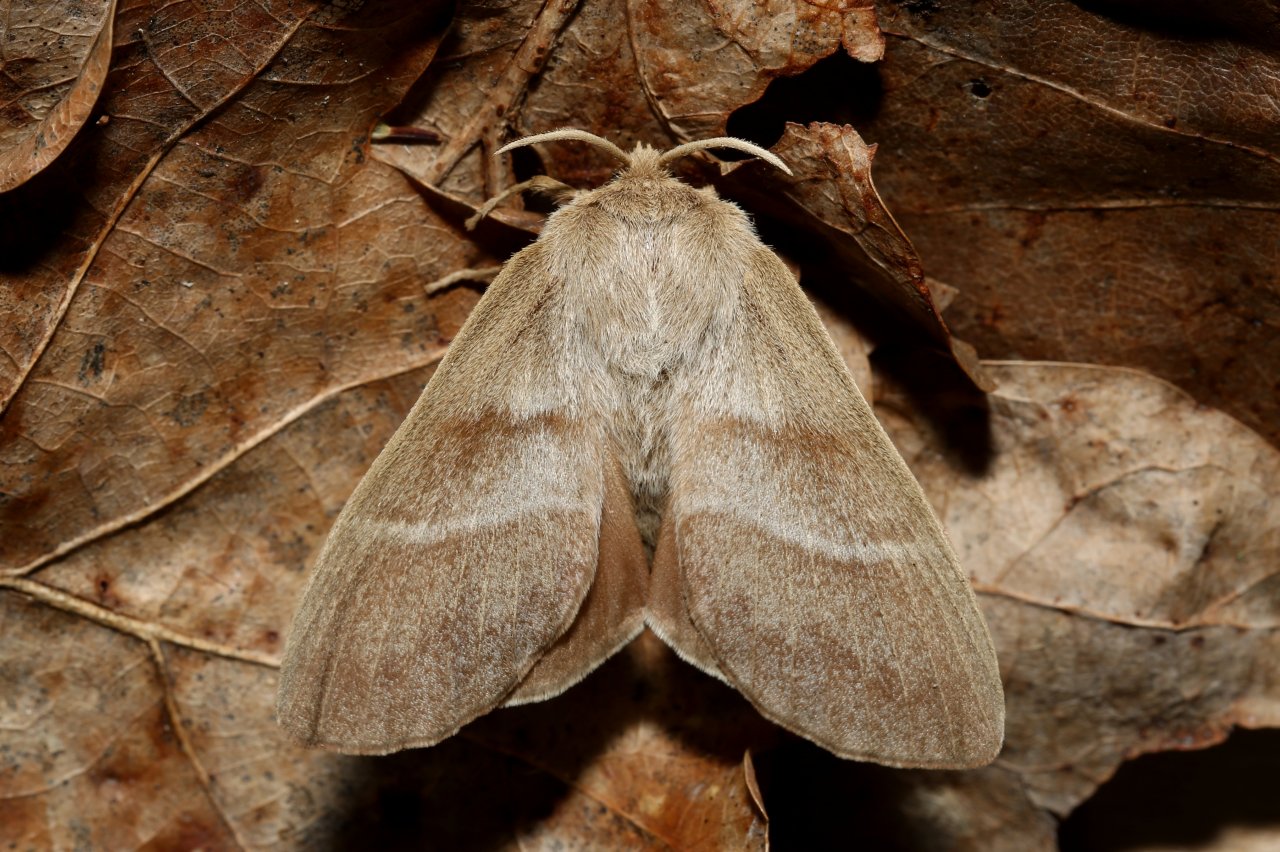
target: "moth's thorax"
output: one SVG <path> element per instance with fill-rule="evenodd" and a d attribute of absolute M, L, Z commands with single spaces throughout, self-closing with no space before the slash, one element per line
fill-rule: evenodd
<path fill-rule="evenodd" d="M 717 198 L 712 191 L 692 189 L 656 167 L 627 170 L 611 183 L 582 196 L 554 216 L 543 235 L 564 283 L 574 342 L 586 345 L 616 372 L 654 379 L 676 368 L 706 342 L 708 330 L 727 320 L 744 272 L 725 259 L 743 256 L 730 250 L 736 242 L 753 239 L 748 221 L 737 208 Z"/>

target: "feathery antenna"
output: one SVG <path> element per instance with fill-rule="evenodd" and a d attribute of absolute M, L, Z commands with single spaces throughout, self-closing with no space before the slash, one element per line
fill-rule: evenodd
<path fill-rule="evenodd" d="M 631 157 L 615 144 L 605 139 L 583 130 L 570 128 L 563 128 L 543 133 L 524 137 L 508 143 L 495 152 L 495 156 L 509 151 L 515 148 L 522 147 L 546 141 L 567 140 L 585 141 L 607 151 L 623 163 L 629 166 L 631 162 Z"/>
<path fill-rule="evenodd" d="M 793 174 L 788 166 L 773 153 L 751 142 L 733 137 L 718 137 L 694 141 L 683 144 L 664 152 L 658 160 L 662 165 L 678 158 L 700 150 L 714 147 L 735 149 L 750 154 L 764 160 L 789 175 Z"/>

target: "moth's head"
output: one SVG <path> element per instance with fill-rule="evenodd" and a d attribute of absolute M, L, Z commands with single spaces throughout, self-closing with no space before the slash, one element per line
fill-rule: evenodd
<path fill-rule="evenodd" d="M 610 141 L 582 130 L 566 128 L 521 138 L 504 146 L 496 153 L 500 154 L 516 148 L 547 141 L 571 140 L 588 142 L 608 152 L 624 165 L 623 175 L 648 176 L 667 175 L 668 164 L 679 158 L 709 148 L 729 148 L 745 152 L 762 159 L 791 175 L 791 171 L 785 163 L 773 153 L 753 143 L 732 137 L 719 137 L 685 143 L 662 153 L 643 143 L 638 143 L 630 155 Z"/>

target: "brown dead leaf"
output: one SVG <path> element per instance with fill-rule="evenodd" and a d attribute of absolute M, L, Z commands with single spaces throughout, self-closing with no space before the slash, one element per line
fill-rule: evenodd
<path fill-rule="evenodd" d="M 878 7 L 889 38 L 877 84 L 882 94 L 858 128 L 866 139 L 880 143 L 875 182 L 933 274 L 962 292 L 947 316 L 957 334 L 973 342 L 985 357 L 1069 360 L 1141 367 L 1171 381 L 1280 443 L 1280 292 L 1275 251 L 1280 235 L 1280 127 L 1274 106 L 1280 97 L 1280 42 L 1273 5 L 1050 1 L 1034 8 L 1012 3 L 883 2 Z"/>
<path fill-rule="evenodd" d="M 404 13 L 394 4 L 363 6 L 353 22 L 304 19 L 250 41 L 263 49 L 261 72 L 228 102 L 215 101 L 204 79 L 178 94 L 151 61 L 157 50 L 112 72 L 117 87 L 104 102 L 124 111 L 129 98 L 183 105 L 181 121 L 195 120 L 192 91 L 206 95 L 219 112 L 195 128 L 160 128 L 180 136 L 146 149 L 149 159 L 115 160 L 138 171 L 97 173 L 91 187 L 108 198 L 76 198 L 76 217 L 94 221 L 93 243 L 42 233 L 40 261 L 13 278 L 12 297 L 31 291 L 59 291 L 66 305 L 38 301 L 14 312 L 38 327 L 17 330 L 28 358 L 40 358 L 11 376 L 17 389 L 0 425 L 0 458 L 6 466 L 6 509 L 0 521 L 0 561 L 8 572 L 29 573 L 49 561 L 155 514 L 312 408 L 348 387 L 421 367 L 437 358 L 473 303 L 475 294 L 456 288 L 427 300 L 424 283 L 487 256 L 461 233 L 440 221 L 393 169 L 364 161 L 365 133 L 428 62 L 446 19 L 428 7 Z M 213 34 L 184 19 L 182 32 L 196 55 Z M 139 72 L 164 82 L 165 97 L 150 92 Z M 26 193 L 63 168 L 59 165 L 5 199 Z M 121 118 L 100 130 L 106 133 L 145 123 Z M 86 151 L 65 158 L 88 169 Z M 95 212 L 109 203 L 120 209 L 108 218 Z M 213 15 L 203 25 L 227 28 L 227 21 Z M 28 330 L 44 338 L 29 347 Z"/>
<path fill-rule="evenodd" d="M 195 124 L 240 92 L 277 54 L 300 25 L 309 6 L 283 4 L 270 15 L 241 6 L 241 14 L 229 16 L 204 9 L 157 4 L 126 10 L 116 28 L 122 35 L 98 110 L 107 120 L 79 134 L 69 152 L 34 180 L 0 197 L 0 217 L 7 223 L 0 235 L 0 269 L 6 281 L 0 292 L 0 313 L 15 320 L 0 327 L 0 408 L 7 406 L 50 341 L 120 217 L 164 154 Z M 229 64 L 219 53 L 209 56 L 194 46 L 214 41 L 222 52 L 233 51 L 238 60 Z M 165 33 L 164 48 L 150 49 L 156 32 Z M 240 191 L 252 190 L 255 181 L 249 180 Z"/>
<path fill-rule="evenodd" d="M 804 70 L 839 48 L 862 62 L 878 59 L 883 46 L 870 0 L 813 3 L 806 0 L 772 0 L 764 4 L 735 0 L 517 0 L 508 3 L 468 4 L 461 8 L 442 56 L 394 116 L 393 124 L 417 124 L 439 133 L 446 140 L 439 147 L 380 145 L 375 154 L 426 184 L 478 205 L 514 182 L 505 163 L 495 163 L 490 155 L 508 139 L 569 125 L 599 133 L 628 148 L 639 140 L 662 146 L 722 134 L 730 112 L 762 95 L 770 79 Z M 557 146 L 553 176 L 568 181 L 603 182 L 617 165 L 584 146 Z"/>
<path fill-rule="evenodd" d="M 90 116 L 102 90 L 111 59 L 116 0 L 68 4 L 7 3 L 0 15 L 0 44 L 4 44 L 0 62 L 0 192 L 10 191 L 41 171 L 60 155 Z"/>
<path fill-rule="evenodd" d="M 771 212 L 828 248 L 833 257 L 826 262 L 870 294 L 881 306 L 898 313 L 935 345 L 950 351 L 960 366 L 979 388 L 990 390 L 994 385 L 985 377 L 973 347 L 952 337 L 933 301 L 916 251 L 883 204 L 870 178 L 875 146 L 867 146 L 854 128 L 817 122 L 806 126 L 788 123 L 781 139 L 773 149 L 794 170 L 792 178 L 759 161 L 750 161 L 730 171 L 729 192 Z"/>
<path fill-rule="evenodd" d="M 428 299 L 427 282 L 489 257 L 455 228 L 442 222 L 393 169 L 365 159 L 364 135 L 429 63 L 449 10 L 422 4 L 366 3 L 348 19 L 334 8 L 242 6 L 230 11 L 160 4 L 122 11 L 124 34 L 102 103 L 112 121 L 89 127 L 49 169 L 3 197 L 5 232 L 4 344 L 11 400 L 0 424 L 0 560 L 0 614 L 6 639 L 0 703 L 0 836 L 40 846 L 239 848 L 294 843 L 315 817 L 307 777 L 341 795 L 340 779 L 285 749 L 271 719 L 275 661 L 311 555 L 343 500 L 419 392 L 425 376 L 477 298 L 464 286 Z M 191 709 L 179 688 L 217 664 L 239 676 L 221 681 L 227 691 Z M 254 718 L 259 739 L 276 745 L 231 759 L 202 735 L 216 726 L 230 747 L 244 743 L 227 733 Z M 254 772 L 227 767 L 263 760 Z"/>
<path fill-rule="evenodd" d="M 1280 480 L 1280 453 L 1236 420 L 1202 407 L 1171 385 L 1136 371 L 1081 365 L 987 362 L 1000 390 L 990 396 L 991 455 L 980 472 L 942 451 L 937 434 L 899 395 L 880 399 L 876 410 L 927 491 L 972 576 L 1002 663 L 1007 703 L 1006 746 L 991 773 L 1013 773 L 1028 804 L 1061 817 L 1085 799 L 1129 757 L 1152 751 L 1199 748 L 1221 741 L 1234 725 L 1255 727 L 1280 725 L 1280 503 L 1273 494 Z M 982 795 L 992 781 L 974 773 L 930 773 L 926 777 L 946 779 L 960 803 Z"/>
<path fill-rule="evenodd" d="M 151 843 L 157 848 L 234 848 L 234 835 L 214 803 L 203 794 L 200 773 L 184 753 L 164 700 L 165 690 L 150 646 L 146 643 L 10 592 L 0 592 L 0 627 L 6 640 L 0 647 L 0 681 L 4 686 L 0 714 L 0 835 L 11 848 L 38 849 L 66 848 L 135 849 Z"/>

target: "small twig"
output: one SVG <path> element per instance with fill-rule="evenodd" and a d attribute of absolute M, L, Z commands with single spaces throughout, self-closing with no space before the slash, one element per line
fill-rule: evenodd
<path fill-rule="evenodd" d="M 157 640 L 188 649 L 271 668 L 279 668 L 279 660 L 274 656 L 254 651 L 236 648 L 178 632 L 169 628 L 119 613 L 39 582 L 21 577 L 0 577 L 0 589 L 11 589 L 51 607 L 80 616 L 104 626 L 135 637 L 149 644 Z"/>
<path fill-rule="evenodd" d="M 758 781 L 750 749 L 746 749 L 743 756 L 742 769 L 745 784 L 752 801 L 767 825 L 769 819 Z"/>
<path fill-rule="evenodd" d="M 431 129 L 413 126 L 392 126 L 379 122 L 373 130 L 370 137 L 373 142 L 417 143 L 438 144 L 443 141 L 440 133 Z"/>
<path fill-rule="evenodd" d="M 537 78 L 550 57 L 555 54 L 554 46 L 576 12 L 581 0 L 548 0 L 526 31 L 525 38 L 498 77 L 489 84 L 485 100 L 470 111 L 470 117 L 463 126 L 452 130 L 451 138 L 444 143 L 422 176 L 423 182 L 438 187 L 466 154 L 488 137 L 496 137 L 498 130 L 504 126 L 504 116 L 516 115 L 522 105 L 531 81 Z"/>
<path fill-rule="evenodd" d="M 471 281 L 481 283 L 489 283 L 502 269 L 501 265 L 476 269 L 463 269 L 450 274 L 425 285 L 424 290 L 428 296 L 464 281 Z"/>
<path fill-rule="evenodd" d="M 546 195 L 559 204 L 572 199 L 578 190 L 546 175 L 537 175 L 525 181 L 512 185 L 487 201 L 478 210 L 475 214 L 466 220 L 465 226 L 468 231 L 474 230 L 481 220 L 493 212 L 501 202 L 514 195 L 527 191 L 531 191 Z"/>

